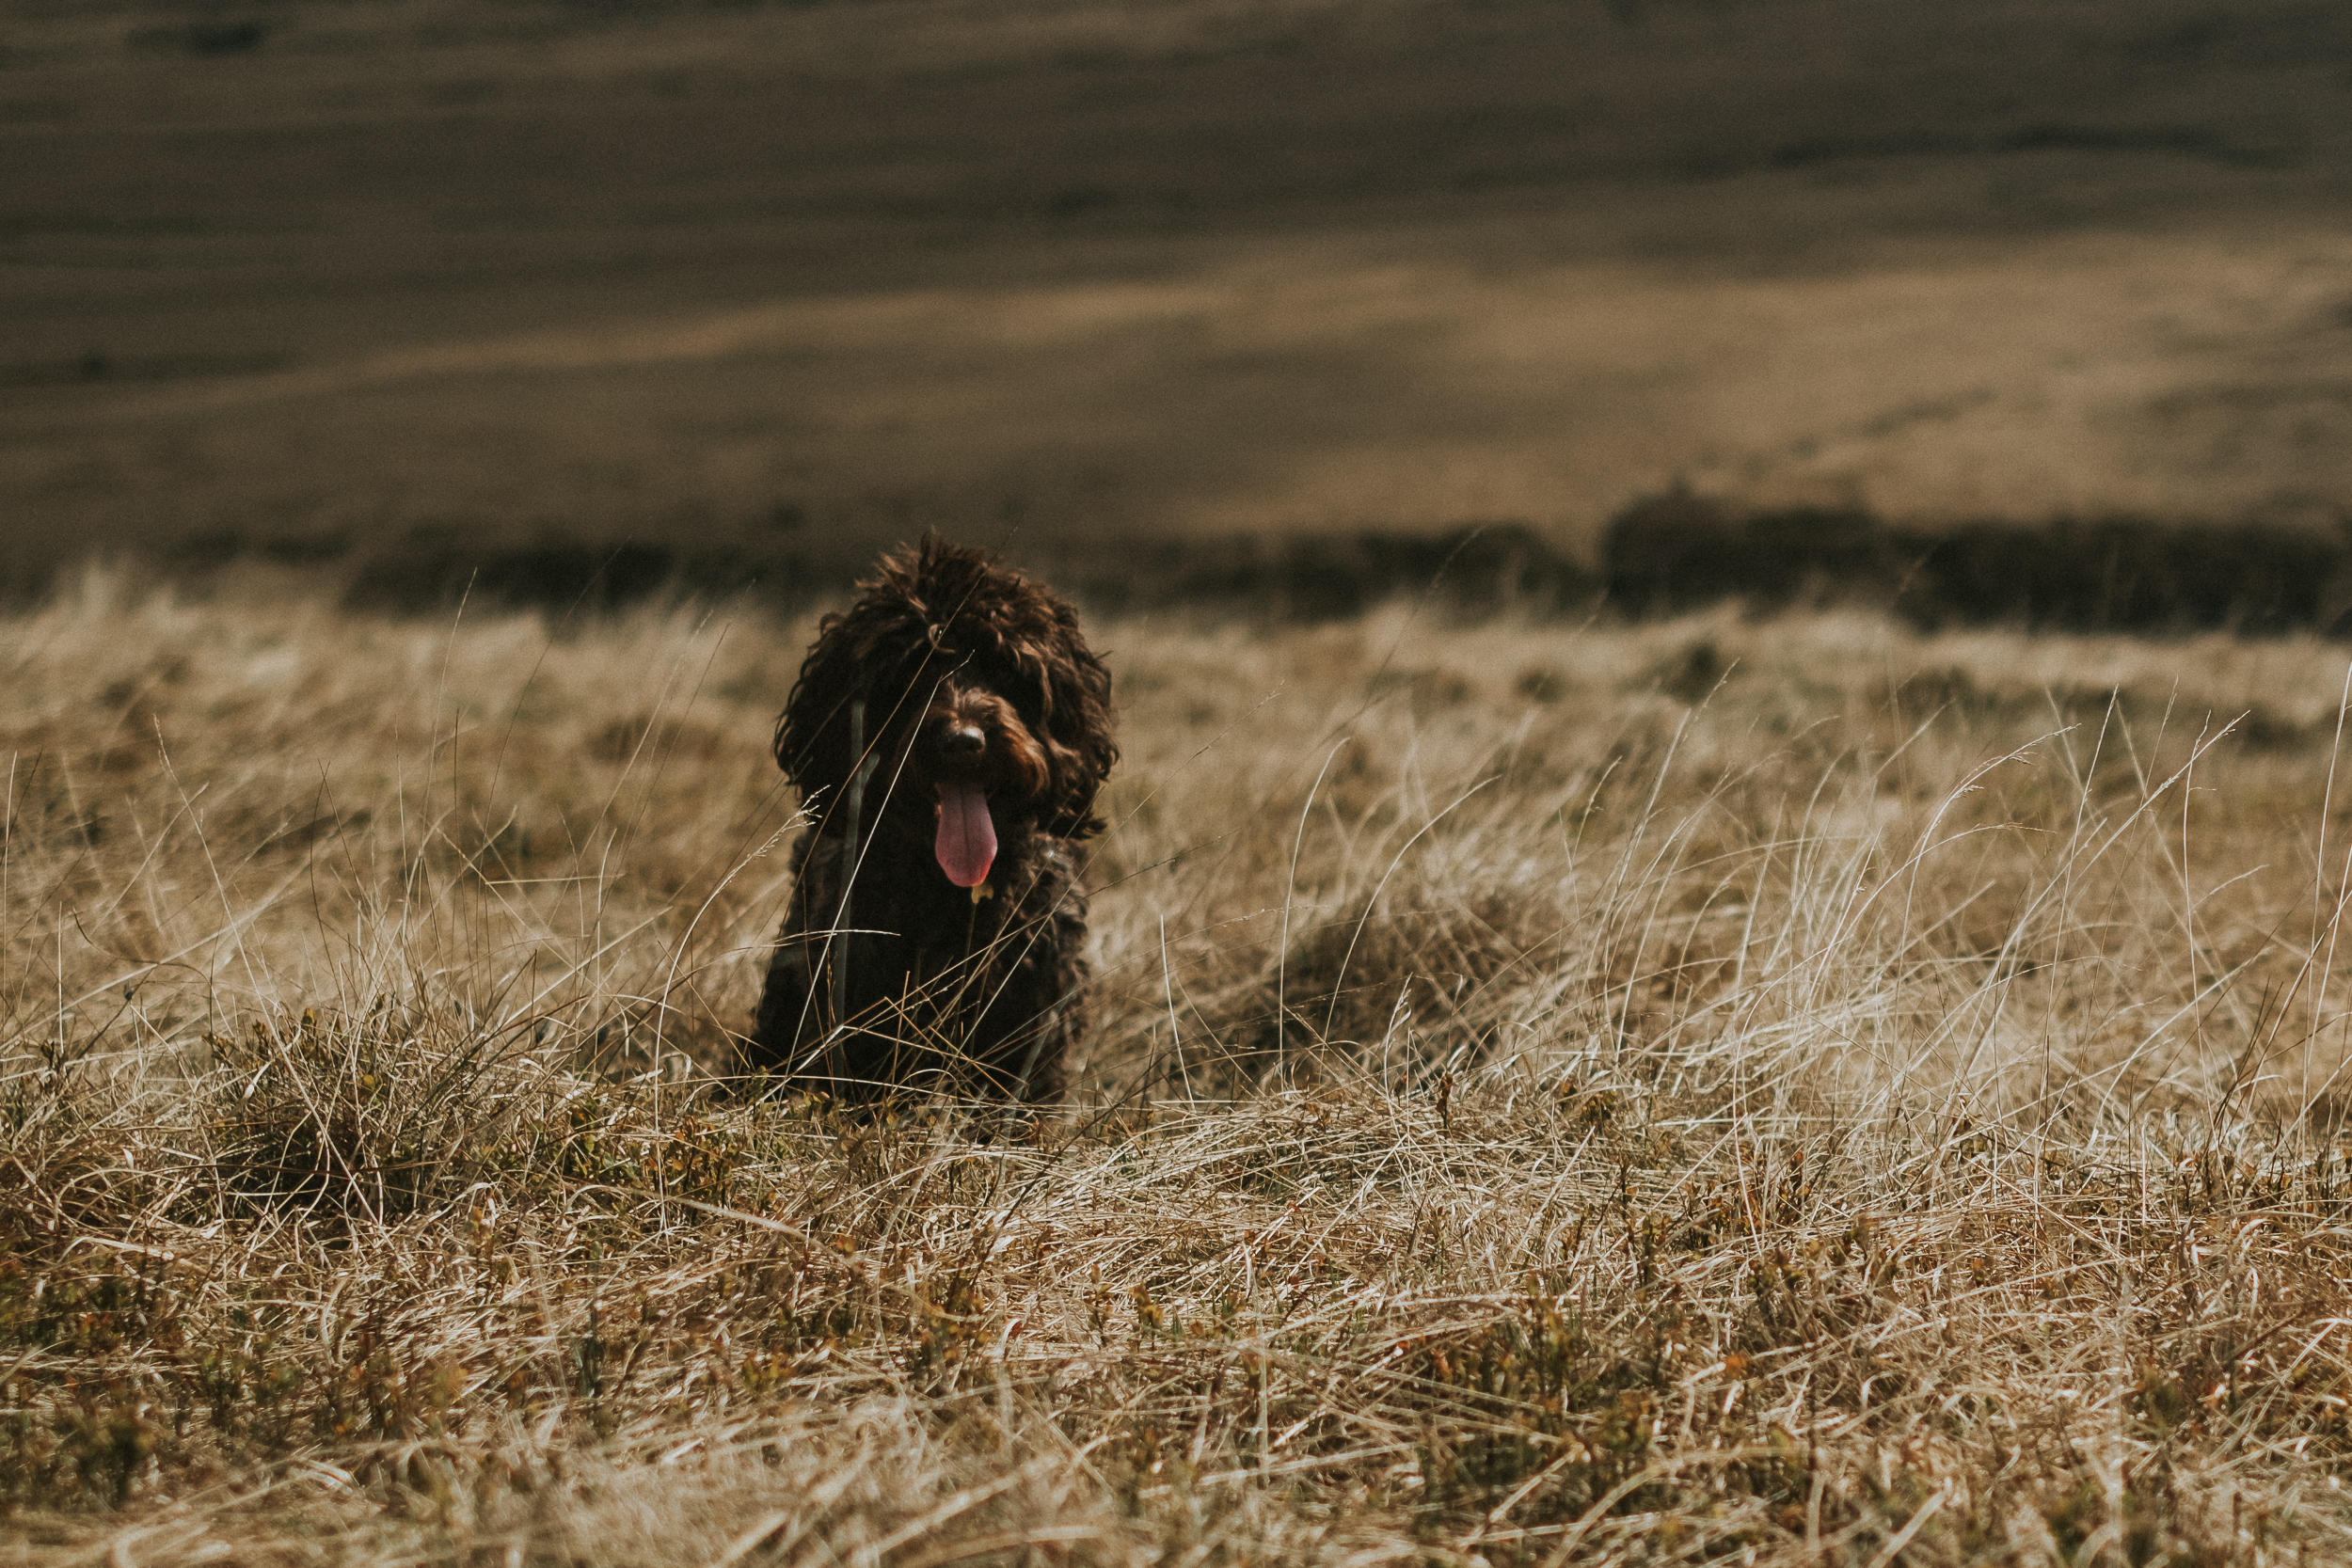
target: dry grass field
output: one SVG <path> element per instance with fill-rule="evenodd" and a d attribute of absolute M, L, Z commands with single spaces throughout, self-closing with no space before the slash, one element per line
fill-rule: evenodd
<path fill-rule="evenodd" d="M 101 573 L 8 623 L 0 1012 L 0 1562 L 1222 1564 L 2331 1562 L 2352 1556 L 2351 1171 L 2338 1144 L 2352 952 L 2341 952 L 2352 777 L 2336 778 L 2346 655 L 2328 643 L 1918 637 L 1863 617 L 1452 627 L 1405 607 L 1316 630 L 1105 620 L 1128 748 L 1096 874 L 1101 1018 L 1070 1107 L 1025 1137 L 936 1103 L 870 1120 L 673 1080 L 678 1053 L 720 1065 L 784 900 L 790 810 L 763 746 L 808 628 L 693 607 L 591 625 L 464 614 L 437 625 L 350 617 L 295 593 L 183 602 Z"/>

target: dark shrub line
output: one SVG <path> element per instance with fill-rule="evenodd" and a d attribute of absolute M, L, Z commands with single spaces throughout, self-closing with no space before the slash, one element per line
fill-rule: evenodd
<path fill-rule="evenodd" d="M 2005 623 L 2033 629 L 2154 633 L 2224 629 L 2255 636 L 2309 629 L 2335 637 L 2352 630 L 2352 543 L 2343 531 L 2261 523 L 2220 525 L 2164 522 L 2124 515 L 2025 524 L 1986 520 L 1936 530 L 1892 527 L 1859 510 L 1804 508 L 1740 513 L 1718 501 L 1677 492 L 1637 502 L 1614 518 L 1602 544 L 1607 600 L 1622 613 L 1676 612 L 1736 597 L 1764 610 L 1851 603 L 1878 607 L 1923 627 Z"/>
<path fill-rule="evenodd" d="M 1595 565 L 1520 520 L 1466 524 L 1447 530 L 1041 542 L 1009 552 L 1107 613 L 1199 608 L 1302 624 L 1349 619 L 1384 601 L 1410 600 L 1452 622 L 1501 616 L 1646 618 L 1737 600 L 1760 612 L 1848 606 L 1879 610 L 1923 628 L 1991 624 L 2050 631 L 2352 635 L 2352 531 L 2270 523 L 2193 524 L 2116 515 L 2030 524 L 1984 520 L 1934 529 L 1890 525 L 1863 510 L 1817 507 L 1749 510 L 1678 489 L 1634 502 L 1607 526 Z M 864 551 L 736 545 L 696 547 L 637 540 L 469 546 L 451 537 L 363 552 L 342 541 L 270 541 L 215 534 L 189 540 L 164 561 L 169 571 L 201 575 L 245 559 L 320 570 L 340 585 L 346 607 L 378 613 L 443 613 L 459 602 L 594 615 L 670 597 L 750 598 L 793 610 L 846 591 Z"/>

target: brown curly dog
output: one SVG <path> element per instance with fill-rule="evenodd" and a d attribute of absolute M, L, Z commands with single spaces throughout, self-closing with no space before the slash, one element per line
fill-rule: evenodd
<path fill-rule="evenodd" d="M 745 1053 L 752 1071 L 852 1101 L 929 1089 L 1035 1104 L 1060 1096 L 1066 1053 L 1085 1024 L 1086 841 L 1101 831 L 1093 801 L 1117 758 L 1109 673 L 1088 646 L 1072 608 L 1055 593 L 983 552 L 931 537 L 884 557 L 851 609 L 825 617 L 776 728 L 774 753 L 815 821 L 799 845 L 798 880 Z"/>

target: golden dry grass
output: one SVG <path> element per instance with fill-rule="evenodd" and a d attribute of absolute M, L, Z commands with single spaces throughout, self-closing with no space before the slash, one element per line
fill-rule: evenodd
<path fill-rule="evenodd" d="M 662 1082 L 670 1051 L 720 1061 L 783 903 L 789 808 L 762 749 L 807 629 L 693 609 L 553 630 L 535 619 L 352 620 L 295 594 L 204 605 L 135 594 L 104 574 L 7 626 L 5 966 L 0 1022 L 0 1561 L 1206 1564 L 2305 1562 L 2352 1555 L 2338 1475 L 2352 1447 L 2344 1066 L 2348 954 L 2338 952 L 2352 777 L 2334 778 L 2345 655 L 2331 645 L 1913 636 L 1867 618 L 1447 628 L 1404 610 L 1323 630 L 1105 622 L 1128 748 L 1095 878 L 1101 1016 L 1067 1114 L 1013 1141 L 941 1104 L 866 1120 Z"/>

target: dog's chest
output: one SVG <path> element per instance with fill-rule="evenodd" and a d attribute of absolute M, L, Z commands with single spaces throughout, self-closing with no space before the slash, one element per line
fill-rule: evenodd
<path fill-rule="evenodd" d="M 1014 956 L 1020 933 L 1050 917 L 1071 897 L 1078 871 L 1068 845 L 1041 833 L 1009 837 L 987 880 L 975 890 L 955 886 L 942 874 L 927 846 L 903 835 L 882 832 L 869 839 L 852 862 L 843 839 L 828 834 L 812 843 L 803 862 L 799 895 L 804 929 L 845 926 L 863 941 L 905 943 L 907 959 L 922 954 L 916 971 Z"/>

